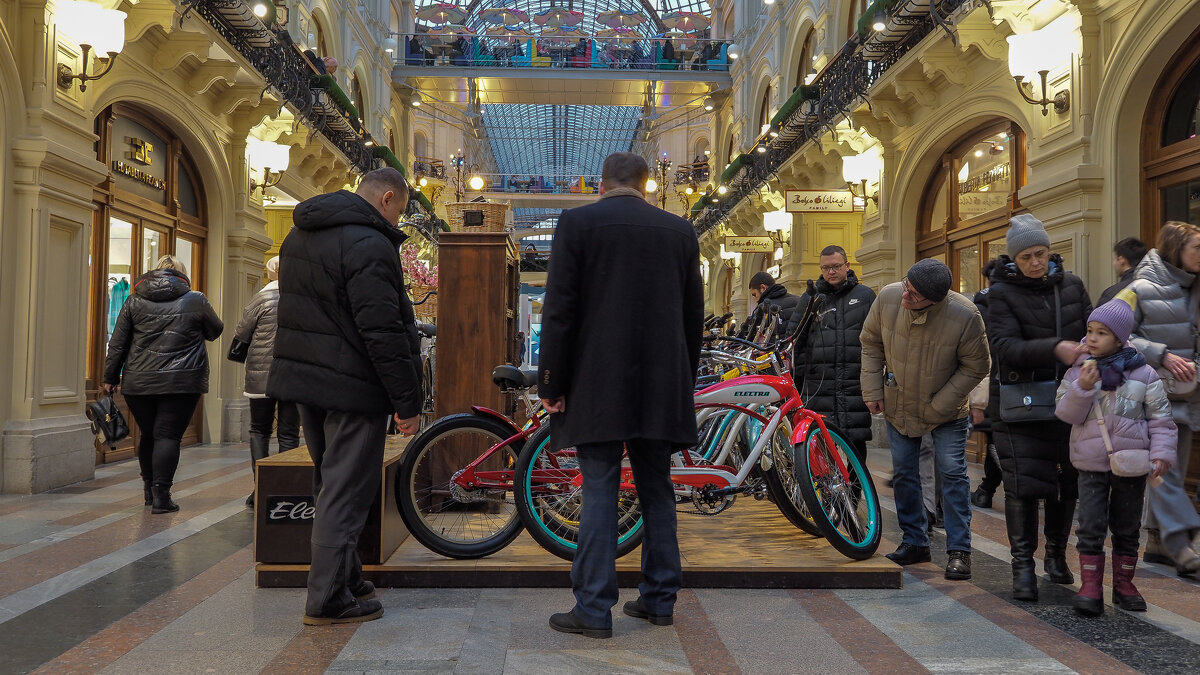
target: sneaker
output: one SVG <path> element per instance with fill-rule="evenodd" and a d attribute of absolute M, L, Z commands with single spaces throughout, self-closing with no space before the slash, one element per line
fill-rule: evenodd
<path fill-rule="evenodd" d="M 612 628 L 600 628 L 587 626 L 571 610 L 570 612 L 553 614 L 548 622 L 552 629 L 560 632 L 578 634 L 592 638 L 612 638 Z"/>
<path fill-rule="evenodd" d="M 907 565 L 931 561 L 930 550 L 928 546 L 919 546 L 903 543 L 894 552 L 886 555 L 886 557 L 899 565 L 905 566 Z"/>
<path fill-rule="evenodd" d="M 378 600 L 369 599 L 361 601 L 356 601 L 348 605 L 339 612 L 333 614 L 317 616 L 311 616 L 306 614 L 303 618 L 303 624 L 313 626 L 365 622 L 380 618 L 383 613 L 383 606 Z"/>
<path fill-rule="evenodd" d="M 967 580 L 971 579 L 971 553 L 966 551 L 948 551 L 948 555 L 949 559 L 945 571 L 944 578 L 950 580 Z"/>
<path fill-rule="evenodd" d="M 971 495 L 971 503 L 975 506 L 988 509 L 992 508 L 993 500 L 993 492 L 985 491 L 984 487 L 981 484 Z"/>
<path fill-rule="evenodd" d="M 623 613 L 629 616 L 636 618 L 644 619 L 653 625 L 662 626 L 668 626 L 673 624 L 673 614 L 657 615 L 651 614 L 644 608 L 640 596 L 637 600 L 629 601 L 624 604 L 623 609 Z"/>

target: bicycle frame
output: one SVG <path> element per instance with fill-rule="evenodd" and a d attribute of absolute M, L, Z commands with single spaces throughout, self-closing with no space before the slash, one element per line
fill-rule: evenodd
<path fill-rule="evenodd" d="M 465 489 L 493 488 L 509 490 L 513 488 L 514 468 L 495 470 L 478 470 L 479 465 L 486 461 L 502 449 L 519 440 L 526 440 L 540 428 L 546 413 L 537 407 L 526 389 L 522 394 L 529 416 L 528 421 L 520 427 L 502 413 L 483 406 L 472 406 L 472 414 L 491 418 L 502 422 L 513 430 L 513 435 L 490 447 L 479 456 L 455 474 L 452 480 Z"/>

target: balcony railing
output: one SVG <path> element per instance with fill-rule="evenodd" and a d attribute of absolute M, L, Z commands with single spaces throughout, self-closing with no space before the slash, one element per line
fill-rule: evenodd
<path fill-rule="evenodd" d="M 706 182 L 710 176 L 710 166 L 708 161 L 701 161 L 688 164 L 680 165 L 676 167 L 676 171 L 673 182 L 675 186 Z"/>
<path fill-rule="evenodd" d="M 413 165 L 413 171 L 414 175 L 440 179 L 446 179 L 445 167 L 442 160 L 430 157 L 419 156 L 415 158 Z"/>
<path fill-rule="evenodd" d="M 887 29 L 876 34 L 865 35 L 861 32 L 852 37 L 810 85 L 800 87 L 793 95 L 798 103 L 772 127 L 773 135 L 765 137 L 766 151 L 739 155 L 721 177 L 721 181 L 728 193 L 697 211 L 692 221 L 698 234 L 702 235 L 717 226 L 738 203 L 763 185 L 808 142 L 816 140 L 835 126 L 884 74 L 934 30 L 950 30 L 945 18 L 965 4 L 981 1 L 991 7 L 987 0 L 901 0 L 892 4 Z"/>
<path fill-rule="evenodd" d="M 466 35 L 460 37 L 420 33 L 394 34 L 400 47 L 395 55 L 395 64 L 403 66 L 513 68 L 682 70 L 727 72 L 729 67 L 728 44 L 723 41 L 702 39 L 672 39 L 670 51 L 666 47 L 668 40 L 644 38 L 610 38 L 585 35 L 570 38 L 522 37 L 517 39 Z"/>
<path fill-rule="evenodd" d="M 534 252 L 526 251 L 521 254 L 520 267 L 520 272 L 548 272 L 549 252 L 538 251 Z"/>

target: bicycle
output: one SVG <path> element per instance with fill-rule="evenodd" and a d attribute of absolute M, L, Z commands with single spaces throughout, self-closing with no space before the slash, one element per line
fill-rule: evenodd
<path fill-rule="evenodd" d="M 728 509 L 738 494 L 761 495 L 763 491 L 756 481 L 747 481 L 753 468 L 759 464 L 767 477 L 766 490 L 776 495 L 776 505 L 797 528 L 802 515 L 810 515 L 821 533 L 840 553 L 854 559 L 866 559 L 876 552 L 881 536 L 881 509 L 871 476 L 838 429 L 825 423 L 823 416 L 805 408 L 791 379 L 788 354 L 793 340 L 810 323 L 819 303 L 816 298 L 793 335 L 766 346 L 735 337 L 719 338 L 754 352 L 769 353 L 778 375 L 748 374 L 711 385 L 695 395 L 699 423 L 721 411 L 733 411 L 763 425 L 739 470 L 730 466 L 698 463 L 692 451 L 679 453 L 671 469 L 672 482 L 690 489 L 694 505 L 714 514 Z M 576 546 L 579 508 L 582 502 L 582 483 L 572 449 L 550 451 L 549 425 L 536 435 L 530 437 L 518 460 L 515 490 L 518 513 L 527 530 L 544 548 L 563 559 L 572 559 Z M 636 492 L 629 467 L 622 469 L 618 543 L 640 539 L 641 523 L 637 515 Z M 757 360 L 726 354 L 749 368 L 757 369 Z M 768 417 L 758 411 L 764 404 L 774 409 Z M 775 439 L 780 429 L 785 430 L 786 445 Z"/>
<path fill-rule="evenodd" d="M 482 406 L 473 406 L 471 412 L 450 415 L 435 421 L 414 437 L 402 455 L 394 488 L 402 518 L 415 539 L 433 552 L 450 558 L 471 559 L 489 555 L 507 546 L 521 531 L 521 523 L 511 497 L 514 471 L 518 455 L 527 438 L 541 427 L 545 414 L 528 392 L 536 381 L 536 371 L 522 371 L 512 365 L 500 365 L 493 370 L 492 380 L 503 392 L 521 394 L 529 420 L 522 426 L 501 413 Z"/>

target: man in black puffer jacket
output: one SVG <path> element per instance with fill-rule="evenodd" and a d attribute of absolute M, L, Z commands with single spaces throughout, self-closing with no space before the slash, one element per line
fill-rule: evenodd
<path fill-rule="evenodd" d="M 790 335 L 798 326 L 801 314 L 797 309 L 801 301 L 800 297 L 789 293 L 783 285 L 776 283 L 774 278 L 766 271 L 753 274 L 749 284 L 750 294 L 757 304 L 755 309 L 743 327 L 754 327 L 768 307 L 774 306 L 779 308 L 779 316 L 774 338 L 780 339 Z"/>
<path fill-rule="evenodd" d="M 795 346 L 795 376 L 802 397 L 810 409 L 829 416 L 833 424 L 844 432 L 861 459 L 865 461 L 866 444 L 871 438 L 871 416 L 862 397 L 860 378 L 861 368 L 861 345 L 859 337 L 862 327 L 876 296 L 870 288 L 859 283 L 855 274 L 850 268 L 845 250 L 841 246 L 831 245 L 821 251 L 820 262 L 821 276 L 814 285 L 815 291 L 826 296 L 826 303 L 819 315 Z M 812 295 L 805 293 L 795 313 L 796 322 L 805 314 Z"/>
<path fill-rule="evenodd" d="M 372 584 L 362 579 L 356 543 L 380 483 L 387 418 L 394 413 L 399 430 L 408 435 L 416 432 L 421 398 L 418 371 L 419 343 L 411 303 L 406 295 L 398 248 L 406 237 L 394 227 L 408 202 L 408 186 L 398 170 L 383 167 L 364 175 L 356 193 L 344 191 L 318 196 L 299 204 L 294 211 L 294 227 L 281 246 L 280 295 L 274 357 L 266 391 L 271 398 L 298 403 L 305 436 L 314 464 L 315 513 L 311 538 L 311 562 L 304 624 L 313 625 L 367 621 L 383 615 Z"/>

